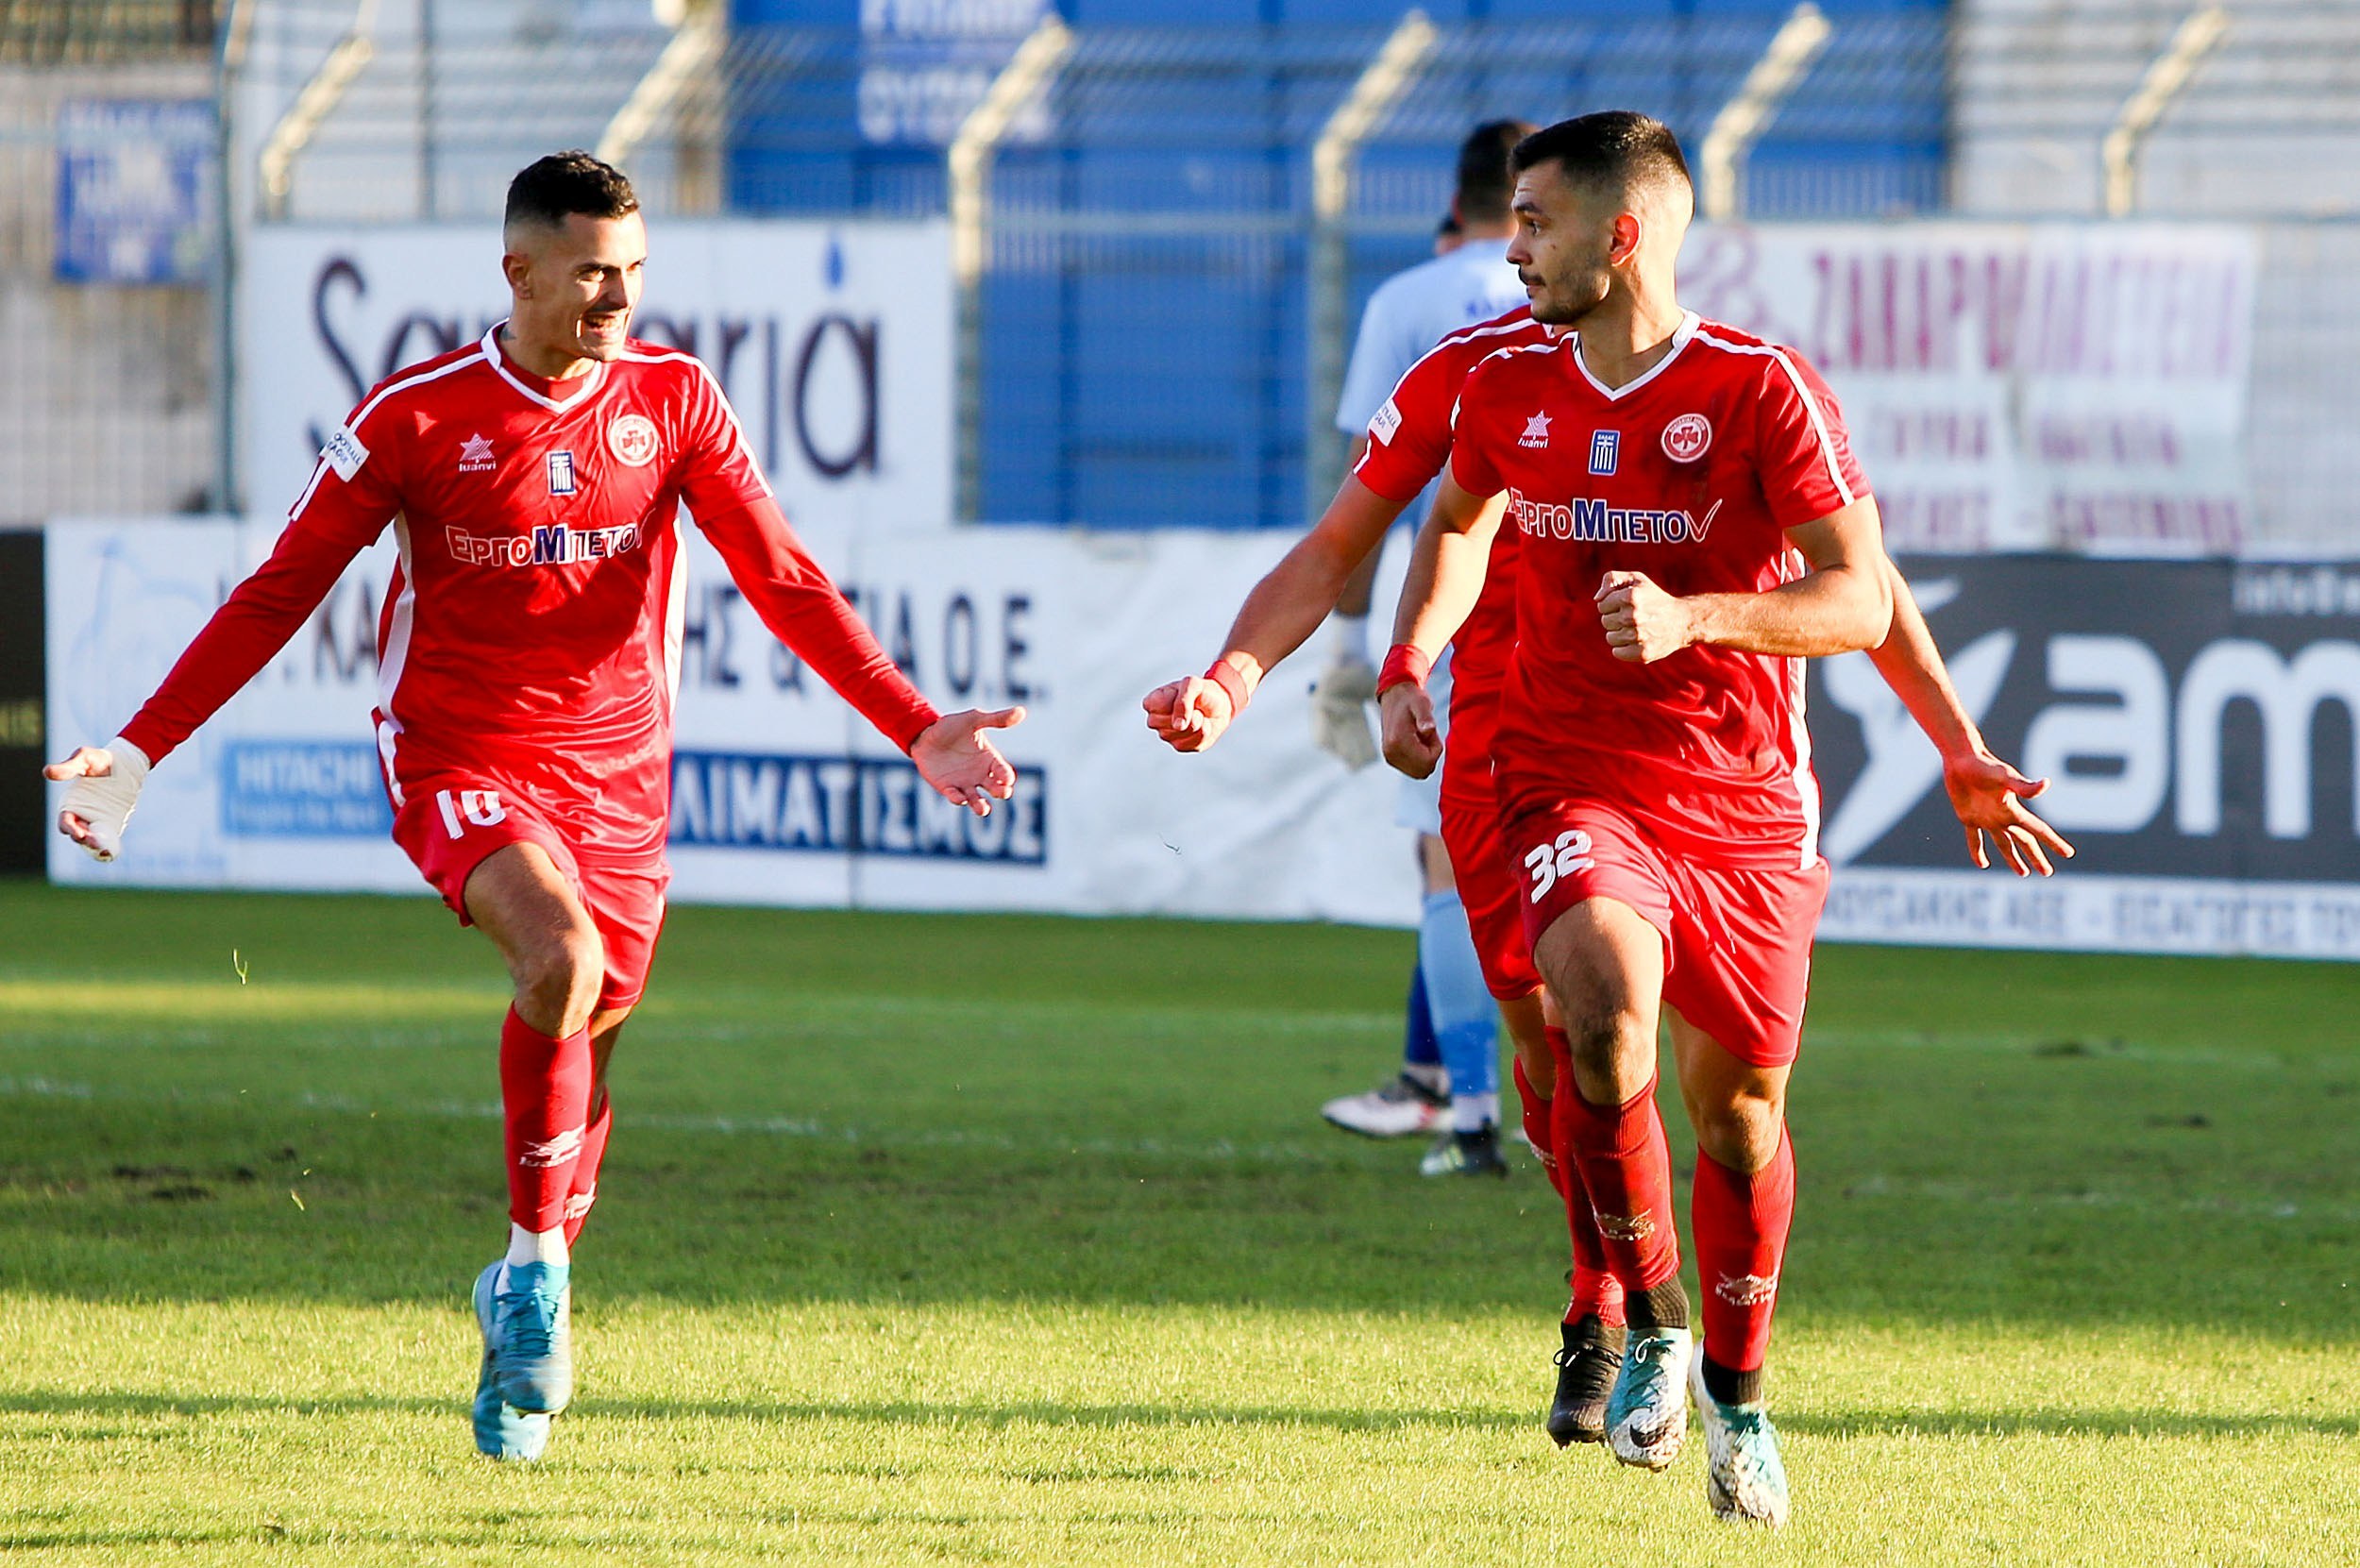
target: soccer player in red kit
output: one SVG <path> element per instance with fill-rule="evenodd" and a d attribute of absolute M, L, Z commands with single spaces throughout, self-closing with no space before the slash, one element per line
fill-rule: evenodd
<path fill-rule="evenodd" d="M 498 1046 L 512 1223 L 509 1253 L 481 1273 L 473 1294 L 485 1350 L 473 1415 L 479 1448 L 499 1458 L 537 1458 L 571 1393 L 570 1250 L 590 1209 L 612 1118 L 605 1071 L 622 1024 L 640 997 L 663 919 L 671 738 L 683 610 L 678 511 L 684 502 L 767 626 L 902 750 L 935 790 L 980 814 L 1011 792 L 1014 772 L 983 732 L 1020 721 L 1021 710 L 941 716 L 902 676 L 789 529 L 717 383 L 695 358 L 627 337 L 648 248 L 635 195 L 619 171 L 579 150 L 538 160 L 511 183 L 503 236 L 513 314 L 477 343 L 397 373 L 375 388 L 329 441 L 269 561 L 234 591 L 116 740 L 45 769 L 71 781 L 59 828 L 102 859 L 113 858 L 142 780 L 277 654 L 359 552 L 392 524 L 400 551 L 380 620 L 376 737 L 398 843 L 458 917 L 493 939 L 515 983 Z"/>
<path fill-rule="evenodd" d="M 1522 877 L 1501 845 L 1492 769 L 1500 700 L 1516 635 L 1517 533 L 1495 532 L 1477 604 L 1451 637 L 1455 668 L 1441 795 L 1443 835 L 1485 975 L 1517 1046 L 1515 1075 L 1526 1135 L 1565 1202 L 1574 1264 L 1547 1428 L 1559 1443 L 1604 1441 L 1604 1408 L 1623 1347 L 1622 1289 L 1607 1270 L 1594 1216 L 1576 1168 L 1555 1158 L 1552 1101 L 1559 1082 L 1555 1061 L 1569 1051 L 1561 1031 L 1546 1022 L 1523 920 Z M 1445 336 L 1406 373 L 1372 423 L 1367 446 L 1318 524 L 1252 591 L 1206 674 L 1157 686 L 1143 701 L 1152 729 L 1182 752 L 1207 750 L 1237 717 L 1267 671 L 1303 644 L 1328 613 L 1352 570 L 1375 551 L 1395 516 L 1441 472 L 1452 451 L 1452 416 L 1470 371 L 1500 350 L 1548 345 L 1556 332 L 1523 308 Z M 2070 852 L 2021 801 L 2042 788 L 1991 753 L 1959 701 L 1923 617 L 1896 572 L 1892 630 L 1872 657 L 1941 751 L 1948 790 L 1980 866 L 1986 834 L 2014 868 L 2048 869 L 2043 842 Z"/>
<path fill-rule="evenodd" d="M 1709 1439 L 1708 1499 L 1722 1518 L 1778 1525 L 1789 1511 L 1785 1476 L 1762 1398 L 1763 1366 L 1795 1189 L 1783 1106 L 1803 1009 L 1811 938 L 1828 885 L 1801 709 L 1802 658 L 1889 644 L 1898 627 L 1875 508 L 1827 389 L 1795 355 L 1681 311 L 1672 269 L 1694 203 L 1685 162 L 1670 131 L 1644 115 L 1606 112 L 1546 127 L 1516 149 L 1518 236 L 1509 254 L 1524 272 L 1536 319 L 1573 332 L 1493 353 L 1466 376 L 1456 412 L 1450 478 L 1424 533 L 1381 683 L 1389 756 L 1411 772 L 1432 767 L 1435 739 L 1422 673 L 1478 597 L 1502 516 L 1518 537 L 1516 628 L 1492 760 L 1503 841 L 1523 876 L 1519 899 L 1535 963 L 1565 1021 L 1568 1052 L 1553 1104 L 1559 1151 L 1589 1194 L 1629 1324 L 1626 1357 L 1607 1410 L 1610 1444 L 1622 1461 L 1660 1470 L 1678 1454 L 1693 1395 Z M 1654 1101 L 1658 1017 L 1669 1022 L 1681 1090 L 1699 1145 L 1692 1222 L 1704 1298 L 1702 1355 L 1694 1355 L 1671 1201 L 1671 1154 Z M 2038 787 L 2022 780 L 1981 824 L 1962 809 L 1978 862 L 1988 831 L 2014 865 L 2070 851 L 2015 798 Z M 1925 693 L 1896 683 L 1918 711 Z"/>

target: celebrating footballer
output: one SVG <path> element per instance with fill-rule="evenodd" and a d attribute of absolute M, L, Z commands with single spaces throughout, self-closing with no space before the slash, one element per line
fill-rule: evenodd
<path fill-rule="evenodd" d="M 71 782 L 59 827 L 101 860 L 114 858 L 144 776 L 260 672 L 317 606 L 357 553 L 392 527 L 400 555 L 381 615 L 375 734 L 397 843 L 462 922 L 483 930 L 508 965 L 515 993 L 497 1039 L 511 1222 L 508 1252 L 481 1272 L 472 1295 L 484 1347 L 472 1417 L 478 1448 L 500 1459 L 538 1458 L 572 1393 L 571 1251 L 595 1200 L 612 1118 L 605 1071 L 624 1022 L 640 998 L 663 920 L 673 708 L 679 678 L 683 503 L 768 629 L 908 756 L 930 786 L 980 815 L 1011 793 L 1015 774 L 984 732 L 1020 721 L 1021 709 L 939 715 L 904 678 L 795 537 L 713 376 L 692 356 L 628 337 L 649 249 L 636 197 L 620 171 L 579 150 L 537 160 L 511 183 L 502 231 L 512 313 L 476 343 L 398 372 L 375 387 L 329 440 L 270 559 L 232 593 L 119 736 L 44 770 Z"/>
<path fill-rule="evenodd" d="M 1692 1398 L 1707 1436 L 1706 1495 L 1718 1517 L 1776 1526 L 1788 1517 L 1788 1487 L 1764 1397 L 1765 1362 L 1795 1186 L 1784 1101 L 1799 1041 L 1812 935 L 1829 884 L 1802 706 L 1802 658 L 1868 649 L 1945 751 L 1947 778 L 1979 865 L 1987 834 L 2019 873 L 2071 850 L 2021 802 L 2039 789 L 1972 743 L 1938 665 L 1908 654 L 1924 634 L 1882 550 L 1877 509 L 1827 386 L 1795 352 L 1700 318 L 1677 304 L 1673 267 L 1694 201 L 1683 154 L 1666 127 L 1641 114 L 1610 111 L 1549 126 L 1515 149 L 1515 262 L 1548 340 L 1506 345 L 1467 372 L 1456 400 L 1448 476 L 1416 549 L 1380 686 L 1388 758 L 1411 773 L 1435 767 L 1440 743 L 1423 675 L 1481 599 L 1497 533 L 1516 537 L 1515 629 L 1491 761 L 1498 820 L 1535 966 L 1564 1028 L 1552 1129 L 1557 1155 L 1588 1200 L 1628 1326 L 1624 1357 L 1604 1411 L 1609 1445 L 1623 1463 L 1660 1471 L 1680 1452 Z M 1659 1022 L 1668 1025 L 1678 1085 L 1698 1144 L 1691 1223 L 1702 1292 L 1699 1344 L 1681 1277 L 1669 1144 L 1656 1104 Z"/>

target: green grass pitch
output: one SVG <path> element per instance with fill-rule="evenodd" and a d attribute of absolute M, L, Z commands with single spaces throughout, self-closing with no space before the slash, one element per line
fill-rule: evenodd
<path fill-rule="evenodd" d="M 464 1416 L 478 1349 L 463 1292 L 503 1238 L 494 1041 L 505 990 L 490 948 L 425 901 L 77 893 L 0 884 L 0 1556 L 8 1562 L 374 1563 L 579 1562 L 2295 1564 L 2360 1562 L 2360 975 L 2348 968 L 1826 948 L 1793 1107 L 1802 1190 L 1772 1380 L 1795 1489 L 1795 1524 L 1773 1540 L 1713 1524 L 1702 1500 L 1700 1442 L 1660 1477 L 1552 1446 L 1540 1429 L 1565 1261 L 1553 1199 L 1528 1161 L 1504 1185 L 1421 1182 L 1414 1146 L 1351 1140 L 1316 1121 L 1318 1101 L 1369 1084 L 1394 1053 L 1409 937 L 1354 929 L 680 909 L 615 1073 L 619 1116 L 601 1206 L 577 1256 L 582 1395 L 539 1467 L 500 1468 L 473 1455 Z"/>

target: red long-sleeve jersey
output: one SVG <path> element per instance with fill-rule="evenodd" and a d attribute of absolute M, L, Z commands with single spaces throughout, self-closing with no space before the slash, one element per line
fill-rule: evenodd
<path fill-rule="evenodd" d="M 329 441 L 269 560 L 230 595 L 122 733 L 159 762 L 252 678 L 296 632 L 358 552 L 393 525 L 400 557 L 380 617 L 377 743 L 396 805 L 407 782 L 451 770 L 521 771 L 531 778 L 591 851 L 628 857 L 661 851 L 668 804 L 668 769 L 683 610 L 677 514 L 683 501 L 767 627 L 903 750 L 939 716 L 897 669 L 789 529 L 717 383 L 694 357 L 632 339 L 621 357 L 571 382 L 552 383 L 524 371 L 506 357 L 496 327 L 478 343 L 396 373 L 374 389 Z"/>

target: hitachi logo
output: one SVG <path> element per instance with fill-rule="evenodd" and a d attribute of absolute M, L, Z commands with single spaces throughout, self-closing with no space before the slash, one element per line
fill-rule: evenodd
<path fill-rule="evenodd" d="M 1700 520 L 1684 510 L 1616 509 L 1600 500 L 1577 498 L 1567 504 L 1534 501 L 1510 489 L 1509 514 L 1523 532 L 1535 537 L 1598 543 L 1663 544 L 1704 543 L 1722 503 L 1718 499 Z"/>
<path fill-rule="evenodd" d="M 571 564 L 617 556 L 640 548 L 641 527 L 635 523 L 599 530 L 576 530 L 562 524 L 534 528 L 526 534 L 489 536 L 472 534 L 456 528 L 446 529 L 446 541 L 453 558 L 463 563 L 509 567 Z"/>

